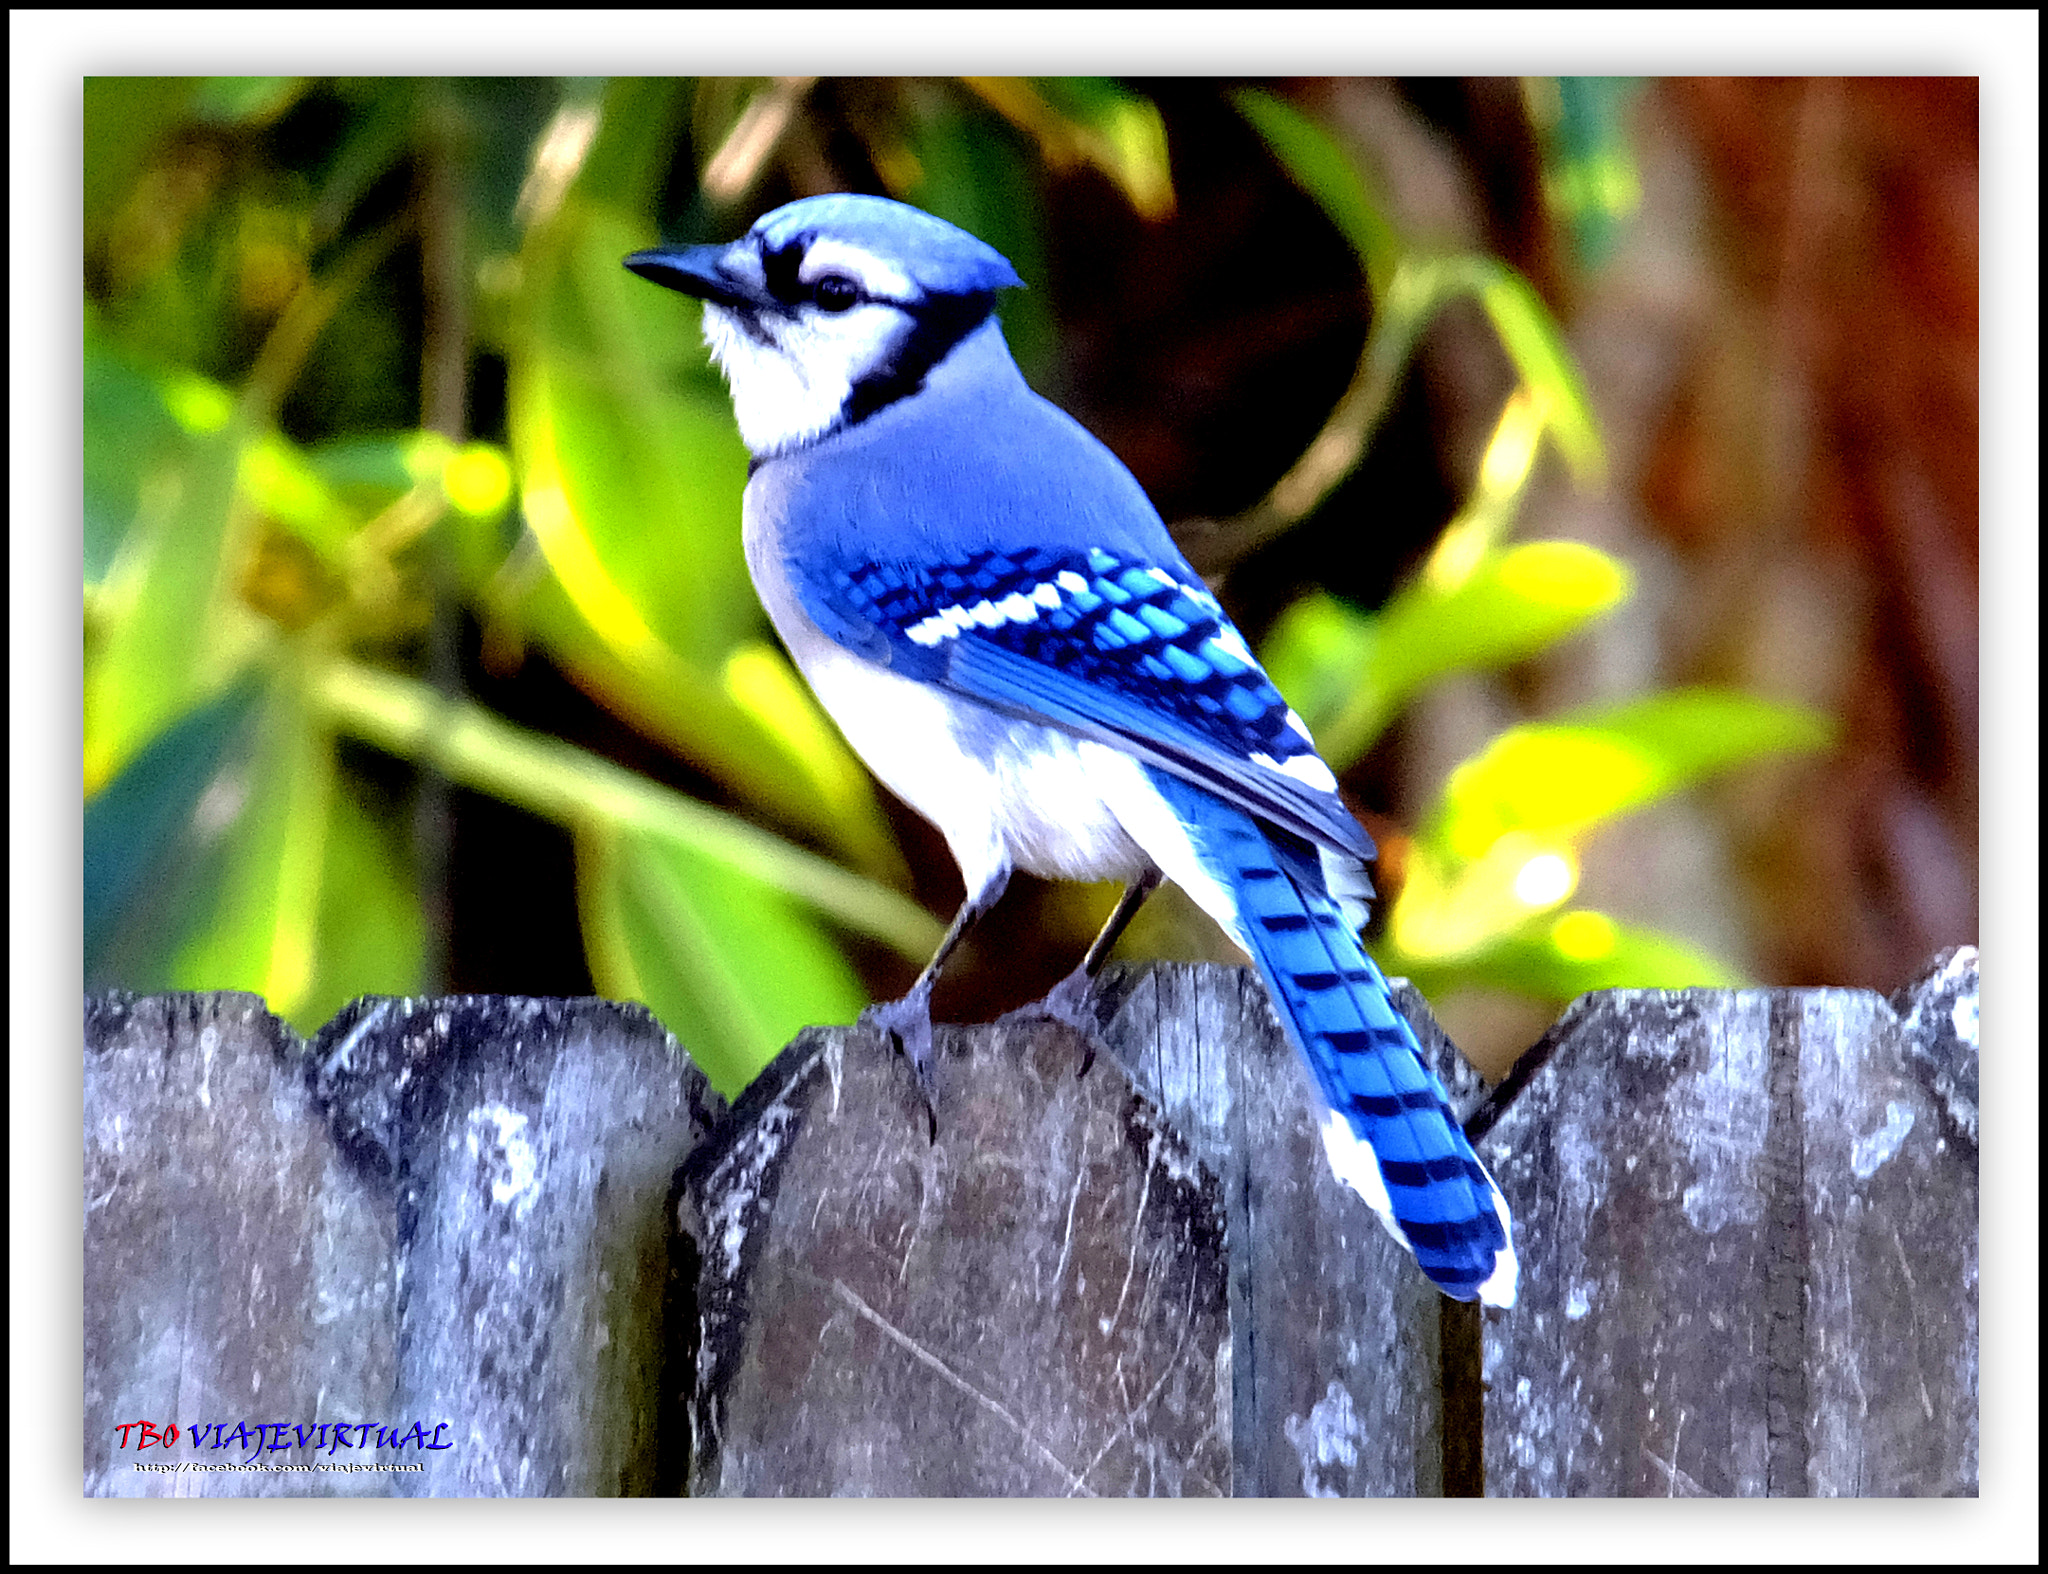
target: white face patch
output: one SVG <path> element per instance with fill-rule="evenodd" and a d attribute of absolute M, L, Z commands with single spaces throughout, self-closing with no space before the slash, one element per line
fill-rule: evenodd
<path fill-rule="evenodd" d="M 866 376 L 887 366 L 911 328 L 910 316 L 897 302 L 914 300 L 920 291 L 898 266 L 848 243 L 821 236 L 808 246 L 797 275 L 806 284 L 834 274 L 851 278 L 870 299 L 837 313 L 806 304 L 789 316 L 767 311 L 756 316 L 752 333 L 732 309 L 706 302 L 703 319 L 705 342 L 728 382 L 742 439 L 757 457 L 784 451 L 821 435 L 839 420 L 854 386 Z M 765 281 L 762 259 L 744 242 L 727 252 L 721 265 L 741 284 L 759 290 Z"/>
<path fill-rule="evenodd" d="M 841 274 L 854 279 L 867 294 L 898 300 L 912 300 L 919 292 L 908 276 L 893 264 L 855 246 L 827 237 L 819 237 L 808 247 L 798 273 L 801 282 L 812 283 L 829 274 Z"/>
<path fill-rule="evenodd" d="M 807 305 L 790 317 L 764 313 L 758 318 L 760 338 L 748 333 L 732 310 L 707 302 L 703 314 L 705 342 L 728 382 L 741 435 L 751 453 L 762 457 L 799 445 L 830 429 L 840 418 L 854 386 L 862 377 L 888 364 L 911 325 L 908 315 L 893 305 L 870 301 L 835 315 Z"/>

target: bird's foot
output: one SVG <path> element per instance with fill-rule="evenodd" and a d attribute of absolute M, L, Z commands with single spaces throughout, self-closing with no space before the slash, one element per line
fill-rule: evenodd
<path fill-rule="evenodd" d="M 928 1119 L 930 1140 L 935 1143 L 938 1129 L 936 1110 L 936 1065 L 928 989 L 915 988 L 898 1000 L 870 1005 L 861 1012 L 857 1025 L 876 1031 L 893 1049 L 909 1058 Z"/>
<path fill-rule="evenodd" d="M 1077 1076 L 1085 1075 L 1092 1066 L 1102 1044 L 1099 1021 L 1093 998 L 1095 979 L 1083 968 L 1076 968 L 1038 1001 L 1004 1014 L 997 1021 L 1007 1024 L 1049 1020 L 1063 1024 L 1078 1034 L 1084 1041 L 1084 1052 Z"/>

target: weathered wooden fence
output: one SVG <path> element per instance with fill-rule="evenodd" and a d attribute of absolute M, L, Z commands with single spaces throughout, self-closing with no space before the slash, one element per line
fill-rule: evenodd
<path fill-rule="evenodd" d="M 305 1045 L 249 995 L 97 996 L 85 1008 L 85 1490 L 89 1495 L 572 1494 L 1806 1495 L 1975 1493 L 1977 1418 L 1976 955 L 1961 950 L 1891 1002 L 1858 991 L 1616 992 L 1581 999 L 1499 1089 L 1482 1088 L 1412 996 L 1405 1001 L 1516 1212 L 1523 1295 L 1505 1314 L 1443 1301 L 1326 1168 L 1299 1072 L 1248 972 L 1164 964 L 1111 974 L 1102 1002 L 1113 1063 L 1078 1078 L 1079 1041 L 1052 1025 L 941 1030 L 941 1132 L 932 1142 L 906 1068 L 866 1033 L 803 1033 L 729 1111 L 645 1011 L 592 1000 L 360 1000 Z"/>

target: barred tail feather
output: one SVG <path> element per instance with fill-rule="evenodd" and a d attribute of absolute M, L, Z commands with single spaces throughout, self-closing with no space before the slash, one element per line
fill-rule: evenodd
<path fill-rule="evenodd" d="M 1506 1203 L 1464 1136 L 1407 1022 L 1394 1007 L 1387 984 L 1356 938 L 1308 843 L 1263 829 L 1252 817 L 1201 790 L 1154 776 L 1185 827 L 1203 871 L 1231 897 L 1238 937 L 1253 957 L 1279 1014 L 1319 1086 L 1329 1111 L 1323 1130 L 1326 1152 L 1337 1176 L 1361 1194 L 1432 1281 L 1450 1297 L 1508 1307 L 1515 1299 L 1517 1270 Z"/>

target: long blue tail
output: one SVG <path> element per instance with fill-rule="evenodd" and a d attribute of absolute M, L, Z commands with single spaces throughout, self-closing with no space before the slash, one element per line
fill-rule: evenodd
<path fill-rule="evenodd" d="M 1156 770 L 1149 772 L 1182 821 L 1203 867 L 1234 899 L 1238 932 L 1331 1111 L 1322 1133 L 1334 1172 L 1368 1201 L 1433 1282 L 1452 1298 L 1506 1306 L 1514 1301 L 1517 1271 L 1506 1204 L 1461 1131 L 1382 975 L 1364 951 L 1327 884 L 1314 847 L 1285 832 L 1269 832 L 1250 816 L 1201 789 Z"/>

